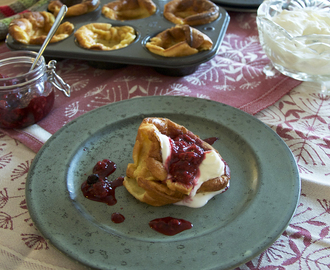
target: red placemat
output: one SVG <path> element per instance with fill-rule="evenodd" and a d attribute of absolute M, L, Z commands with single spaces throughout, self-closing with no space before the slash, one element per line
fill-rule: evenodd
<path fill-rule="evenodd" d="M 228 29 L 218 53 L 213 59 L 201 65 L 193 74 L 183 77 L 172 77 L 163 75 L 155 71 L 152 67 L 136 66 L 128 66 L 124 68 L 108 70 L 92 68 L 86 61 L 68 59 L 58 62 L 56 71 L 71 87 L 72 93 L 70 98 L 65 97 L 62 93 L 56 90 L 56 98 L 54 107 L 50 114 L 31 129 L 25 130 L 1 130 L 6 134 L 24 143 L 34 151 L 37 152 L 50 135 L 75 118 L 95 108 L 111 103 L 140 96 L 169 95 L 187 96 L 210 99 L 227 104 L 253 114 L 273 104 L 301 82 L 279 74 L 268 78 L 261 69 L 270 62 L 263 52 L 259 42 L 256 21 L 256 13 L 230 13 L 231 20 Z M 4 45 L 0 48 L 0 52 L 8 50 Z"/>

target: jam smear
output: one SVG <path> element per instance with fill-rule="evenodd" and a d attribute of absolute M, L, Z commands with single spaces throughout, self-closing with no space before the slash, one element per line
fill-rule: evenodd
<path fill-rule="evenodd" d="M 124 222 L 125 218 L 123 215 L 117 212 L 116 212 L 112 214 L 111 217 L 112 222 L 116 223 L 120 223 Z"/>
<path fill-rule="evenodd" d="M 190 222 L 183 219 L 178 219 L 171 217 L 166 217 L 162 218 L 158 218 L 153 220 L 149 222 L 149 226 L 154 230 L 160 233 L 168 236 L 172 236 L 184 231 L 192 228 L 194 226 Z"/>
<path fill-rule="evenodd" d="M 211 145 L 212 145 L 218 140 L 220 139 L 216 137 L 211 137 L 209 138 L 203 139 L 204 141 Z"/>
<path fill-rule="evenodd" d="M 113 161 L 106 159 L 102 160 L 104 161 L 98 161 L 95 166 L 94 165 L 93 172 L 94 174 L 98 174 L 99 177 L 103 178 L 107 177 L 113 173 L 116 170 L 117 166 Z"/>
<path fill-rule="evenodd" d="M 195 178 L 199 172 L 198 168 L 202 162 L 205 156 L 205 150 L 201 147 L 202 141 L 198 138 L 194 138 L 187 134 L 182 134 L 170 139 L 172 152 L 167 162 L 168 167 L 168 171 L 172 177 L 172 182 L 179 182 L 188 185 L 192 185 Z"/>
<path fill-rule="evenodd" d="M 115 189 L 123 185 L 124 177 L 119 177 L 112 181 L 108 181 L 108 176 L 112 174 L 116 169 L 116 164 L 108 159 L 104 159 L 104 160 L 97 162 L 93 169 L 93 174 L 89 175 L 86 181 L 82 182 L 81 189 L 85 197 L 91 200 L 105 203 L 109 205 L 114 205 L 118 202 L 115 197 Z"/>

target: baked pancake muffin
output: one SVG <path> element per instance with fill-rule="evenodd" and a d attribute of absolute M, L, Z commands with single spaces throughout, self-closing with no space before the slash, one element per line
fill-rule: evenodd
<path fill-rule="evenodd" d="M 68 7 L 68 9 L 66 14 L 65 17 L 71 17 L 78 16 L 94 11 L 100 4 L 100 0 L 85 0 L 79 1 L 79 2 L 72 5 L 68 5 L 66 2 L 68 1 L 52 0 L 51 0 L 48 5 L 48 10 L 54 14 L 56 17 L 62 7 L 65 3 Z"/>
<path fill-rule="evenodd" d="M 154 4 L 152 0 L 117 0 L 106 4 L 102 8 L 102 14 L 106 17 L 115 20 L 132 20 L 145 18 L 150 16 L 155 13 L 157 8 L 155 4 Z"/>
<path fill-rule="evenodd" d="M 24 44 L 30 44 L 41 45 L 46 38 L 51 28 L 55 21 L 55 18 L 53 14 L 45 11 L 40 12 L 30 12 L 24 13 L 18 18 L 13 20 L 10 24 L 8 29 L 9 33 L 15 40 Z M 58 28 L 56 32 L 50 41 L 50 43 L 54 43 L 62 40 L 68 37 L 72 33 L 74 29 L 74 25 L 69 22 L 63 22 Z"/>
<path fill-rule="evenodd" d="M 191 55 L 195 54 L 201 51 L 211 50 L 213 43 L 209 37 L 198 30 L 187 25 L 176 25 L 176 26 L 166 30 L 151 38 L 150 41 L 146 43 L 146 48 L 152 53 L 167 57 L 179 57 Z"/>
<path fill-rule="evenodd" d="M 126 47 L 134 41 L 136 37 L 135 31 L 132 27 L 128 26 L 113 26 L 107 23 L 92 23 L 83 26 L 76 31 L 75 34 L 76 39 L 80 46 L 87 49 L 96 50 L 100 50 L 104 51 L 109 50 L 114 50 Z"/>
<path fill-rule="evenodd" d="M 210 23 L 215 20 L 219 17 L 219 7 L 211 1 L 207 0 L 173 0 L 164 6 L 164 17 L 168 20 L 176 24 L 187 24 L 193 26 Z"/>
<path fill-rule="evenodd" d="M 176 203 L 193 207 L 200 207 L 206 204 L 209 199 L 216 195 L 225 191 L 229 187 L 230 173 L 229 167 L 219 154 L 217 150 L 184 127 L 166 118 L 145 118 L 139 126 L 135 143 L 133 150 L 133 163 L 128 164 L 126 172 L 126 176 L 123 183 L 127 190 L 138 200 L 154 206 L 159 206 Z"/>

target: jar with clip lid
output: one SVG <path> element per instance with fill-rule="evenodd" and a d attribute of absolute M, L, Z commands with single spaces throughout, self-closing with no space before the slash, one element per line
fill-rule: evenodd
<path fill-rule="evenodd" d="M 37 62 L 34 69 L 30 70 L 32 64 L 37 56 L 37 52 L 27 51 L 12 51 L 0 54 L 0 128 L 12 129 L 23 128 L 31 125 L 43 119 L 51 110 L 53 106 L 55 96 L 54 92 L 55 88 L 63 92 L 68 98 L 70 95 L 70 86 L 64 82 L 60 76 L 55 71 L 56 65 L 56 61 L 52 60 L 46 65 L 43 55 Z"/>

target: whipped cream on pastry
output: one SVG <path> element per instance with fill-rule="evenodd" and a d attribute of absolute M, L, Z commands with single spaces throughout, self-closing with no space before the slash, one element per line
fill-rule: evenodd
<path fill-rule="evenodd" d="M 204 192 L 196 194 L 198 190 L 204 182 L 217 177 L 221 177 L 225 172 L 225 165 L 221 158 L 215 150 L 207 150 L 205 154 L 204 158 L 198 169 L 199 171 L 194 181 L 194 185 L 188 197 L 174 204 L 179 205 L 184 205 L 189 207 L 196 208 L 204 206 L 212 197 L 225 191 L 229 186 L 229 181 L 227 186 L 221 190 L 208 192 Z M 172 149 L 170 141 L 170 137 L 164 135 L 157 131 L 156 133 L 160 141 L 162 154 L 163 164 L 167 170 L 169 165 L 169 160 L 171 156 Z M 168 178 L 169 179 L 173 178 L 169 173 Z"/>
<path fill-rule="evenodd" d="M 129 163 L 126 170 L 126 176 L 123 183 L 129 193 L 131 193 L 138 200 L 154 206 L 160 206 L 170 204 L 178 204 L 196 208 L 205 205 L 210 198 L 228 189 L 230 177 L 230 171 L 228 166 L 216 149 L 183 126 L 176 123 L 166 118 L 149 117 L 144 119 L 138 129 L 135 144 L 133 148 L 133 163 Z"/>

